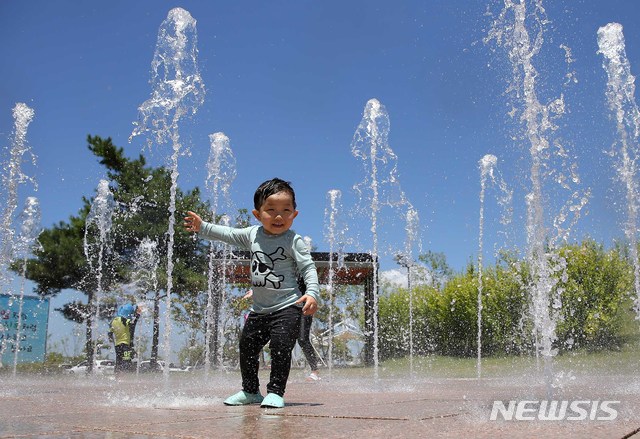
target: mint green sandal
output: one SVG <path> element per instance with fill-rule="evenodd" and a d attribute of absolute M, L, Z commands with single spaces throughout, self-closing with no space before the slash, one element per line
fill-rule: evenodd
<path fill-rule="evenodd" d="M 227 398 L 224 402 L 225 405 L 236 406 L 241 405 L 245 405 L 257 403 L 261 403 L 264 398 L 260 393 L 253 394 L 241 391 Z"/>
<path fill-rule="evenodd" d="M 284 408 L 285 404 L 283 397 L 273 393 L 268 393 L 264 399 L 262 400 L 261 407 L 266 408 Z"/>

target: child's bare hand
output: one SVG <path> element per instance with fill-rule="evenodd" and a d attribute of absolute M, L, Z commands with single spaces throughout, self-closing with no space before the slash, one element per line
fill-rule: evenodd
<path fill-rule="evenodd" d="M 303 315 L 313 315 L 318 309 L 318 304 L 315 298 L 309 295 L 305 294 L 296 301 L 295 304 L 300 304 L 298 303 L 306 302 L 302 309 Z"/>
<path fill-rule="evenodd" d="M 202 220 L 200 216 L 194 212 L 188 211 L 183 224 L 185 229 L 190 232 L 199 232 L 202 224 Z"/>

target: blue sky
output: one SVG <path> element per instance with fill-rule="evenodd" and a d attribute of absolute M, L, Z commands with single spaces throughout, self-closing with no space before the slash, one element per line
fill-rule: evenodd
<path fill-rule="evenodd" d="M 352 211 L 355 198 L 351 187 L 362 180 L 363 164 L 351 155 L 350 145 L 368 99 L 376 98 L 386 106 L 392 124 L 388 143 L 397 155 L 400 184 L 420 216 L 422 249 L 445 253 L 451 266 L 458 271 L 478 257 L 479 161 L 487 153 L 498 156 L 498 168 L 513 191 L 513 220 L 509 227 L 510 243 L 521 246 L 524 241 L 524 195 L 528 189 L 528 145 L 515 139 L 522 128 L 507 117 L 512 105 L 504 92 L 512 75 L 503 49 L 482 42 L 503 2 L 457 1 L 278 1 L 266 2 L 160 1 L 156 0 L 95 2 L 6 0 L 0 3 L 0 34 L 4 54 L 0 62 L 0 139 L 8 147 L 13 126 L 12 108 L 21 101 L 36 111 L 26 137 L 38 159 L 35 175 L 45 228 L 79 210 L 82 196 L 92 196 L 104 171 L 86 148 L 86 135 L 109 136 L 133 158 L 142 151 L 143 138 L 128 142 L 140 104 L 150 97 L 150 65 L 156 45 L 158 29 L 170 9 L 182 6 L 197 20 L 199 65 L 207 92 L 205 102 L 192 121 L 183 123 L 182 136 L 192 155 L 179 160 L 180 187 L 204 186 L 210 134 L 222 131 L 229 137 L 237 163 L 237 178 L 230 191 L 237 207 L 249 207 L 256 186 L 274 175 L 294 182 L 300 212 L 293 229 L 311 237 L 319 252 L 328 250 L 323 234 L 327 190 L 342 190 L 344 212 Z M 564 95 L 567 113 L 559 120 L 558 136 L 567 144 L 582 176 L 581 188 L 591 190 L 591 198 L 570 238 L 577 241 L 588 235 L 608 245 L 623 234 L 624 211 L 620 206 L 621 193 L 611 159 L 605 154 L 617 137 L 605 98 L 606 77 L 596 42 L 597 28 L 613 21 L 624 25 L 626 51 L 634 73 L 640 70 L 640 7 L 635 1 L 571 1 L 544 2 L 549 20 L 543 53 L 535 59 L 541 100 Z M 502 245 L 495 190 L 487 191 L 485 257 Z M 403 248 L 405 237 L 403 221 L 389 218 L 384 224 L 384 242 Z M 561 44 L 571 48 L 577 84 L 562 85 L 567 68 Z M 149 160 L 151 165 L 163 164 L 167 153 L 157 149 Z M 363 235 L 351 250 L 366 250 L 371 244 Z M 383 270 L 397 267 L 387 258 L 383 259 Z"/>

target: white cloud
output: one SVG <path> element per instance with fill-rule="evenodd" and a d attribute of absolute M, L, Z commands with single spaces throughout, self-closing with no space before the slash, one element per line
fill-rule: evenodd
<path fill-rule="evenodd" d="M 392 270 L 380 271 L 380 278 L 382 282 L 387 282 L 396 286 L 404 288 L 407 288 L 407 275 L 406 270 L 390 269 Z"/>
<path fill-rule="evenodd" d="M 381 271 L 379 275 L 382 283 L 387 283 L 402 288 L 407 288 L 407 273 L 406 269 L 392 269 L 390 270 Z M 429 270 L 421 266 L 416 266 L 411 270 L 412 288 L 419 285 L 433 285 L 433 277 L 429 271 Z"/>

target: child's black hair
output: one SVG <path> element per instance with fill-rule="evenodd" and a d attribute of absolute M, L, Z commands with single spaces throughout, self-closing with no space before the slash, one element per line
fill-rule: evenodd
<path fill-rule="evenodd" d="M 291 185 L 291 183 L 278 178 L 273 178 L 262 183 L 257 189 L 254 195 L 254 206 L 256 210 L 260 210 L 260 209 L 268 197 L 280 192 L 287 192 L 292 196 L 294 210 L 296 207 L 295 193 Z"/>

